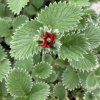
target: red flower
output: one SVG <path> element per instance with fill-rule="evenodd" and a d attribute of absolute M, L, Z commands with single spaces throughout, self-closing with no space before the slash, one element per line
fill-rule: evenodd
<path fill-rule="evenodd" d="M 49 48 L 53 46 L 55 42 L 55 38 L 56 38 L 54 34 L 47 32 L 46 33 L 43 38 L 43 43 L 40 45 L 44 48 Z"/>

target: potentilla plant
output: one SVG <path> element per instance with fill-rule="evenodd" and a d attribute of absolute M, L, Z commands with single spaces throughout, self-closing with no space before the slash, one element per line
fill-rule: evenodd
<path fill-rule="evenodd" d="M 95 12 L 90 6 L 95 2 L 100 1 L 98 0 L 41 0 L 0 0 L 0 59 L 0 100 L 75 100 L 100 100 L 100 54 L 99 56 L 100 50 L 100 15 Z"/>

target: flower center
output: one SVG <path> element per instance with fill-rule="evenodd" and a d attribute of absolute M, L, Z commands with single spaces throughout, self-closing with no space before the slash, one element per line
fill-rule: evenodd
<path fill-rule="evenodd" d="M 47 40 L 48 44 L 49 43 L 52 41 L 50 37 L 48 37 Z"/>

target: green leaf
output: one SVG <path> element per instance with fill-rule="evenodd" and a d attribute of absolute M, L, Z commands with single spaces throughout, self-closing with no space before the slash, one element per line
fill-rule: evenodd
<path fill-rule="evenodd" d="M 40 82 L 35 84 L 34 84 L 32 88 L 31 93 L 28 100 L 46 100 L 47 96 L 49 95 L 50 87 L 49 85 L 45 83 Z"/>
<path fill-rule="evenodd" d="M 96 89 L 93 91 L 92 91 L 95 96 L 96 96 L 97 100 L 99 100 L 100 98 L 100 89 L 98 88 Z"/>
<path fill-rule="evenodd" d="M 60 59 L 57 59 L 53 60 L 53 66 L 56 68 L 62 68 L 62 69 L 67 67 L 67 65 L 69 65 L 68 61 L 66 60 Z"/>
<path fill-rule="evenodd" d="M 35 21 L 30 21 L 32 22 L 29 22 L 24 25 L 19 29 L 16 31 L 12 39 L 11 44 L 11 56 L 16 58 L 16 59 L 20 58 L 18 59 L 22 59 L 29 58 L 31 56 L 32 56 L 37 52 L 40 50 L 41 50 L 40 47 L 37 42 L 38 36 L 40 34 L 37 30 L 41 27 L 41 24 L 39 22 Z"/>
<path fill-rule="evenodd" d="M 6 14 L 6 16 L 10 17 L 14 17 L 14 15 L 11 10 L 10 10 L 8 6 L 7 6 L 5 10 Z"/>
<path fill-rule="evenodd" d="M 23 15 L 21 16 L 16 17 L 13 21 L 13 26 L 14 30 L 20 27 L 20 26 L 28 21 L 28 17 L 27 17 Z"/>
<path fill-rule="evenodd" d="M 97 58 L 94 54 L 90 52 L 90 53 L 84 55 L 84 57 L 79 59 L 78 61 L 72 60 L 69 61 L 70 65 L 76 69 L 78 69 L 84 71 L 91 71 L 97 68 L 98 67 Z"/>
<path fill-rule="evenodd" d="M 69 68 L 67 68 L 64 72 L 62 76 L 62 81 L 65 87 L 69 89 L 70 90 L 72 90 L 77 87 L 77 86 L 79 82 L 78 74 L 77 74 L 75 70 L 69 66 Z"/>
<path fill-rule="evenodd" d="M 80 83 L 84 89 L 85 87 L 86 89 L 86 81 L 87 77 L 89 74 L 89 73 L 85 71 L 86 72 L 78 72 Z"/>
<path fill-rule="evenodd" d="M 80 7 L 70 4 L 66 4 L 66 2 L 60 3 L 62 2 L 56 3 L 56 2 L 54 3 L 49 5 L 49 7 L 47 7 L 43 10 L 42 10 L 37 19 L 41 22 L 43 23 L 43 25 L 47 26 L 52 29 L 58 29 L 59 31 L 59 32 L 72 30 L 72 28 L 76 27 L 78 23 L 81 18 L 81 11 Z"/>
<path fill-rule="evenodd" d="M 0 81 L 2 81 L 2 80 L 5 76 L 6 75 L 7 75 L 10 70 L 10 64 L 9 60 L 5 59 L 1 61 L 0 62 Z"/>
<path fill-rule="evenodd" d="M 8 35 L 10 36 L 5 37 L 5 40 L 6 44 L 10 45 L 10 43 L 12 39 L 12 34 Z"/>
<path fill-rule="evenodd" d="M 43 59 L 42 60 L 49 63 L 50 64 L 52 64 L 53 60 L 53 59 L 52 55 L 48 54 L 43 54 L 42 57 L 43 55 Z"/>
<path fill-rule="evenodd" d="M 2 81 L 2 80 L 5 76 L 6 75 L 7 75 L 10 69 L 10 63 L 8 59 L 6 59 L 7 55 L 6 54 L 0 44 L 0 81 Z"/>
<path fill-rule="evenodd" d="M 29 16 L 32 16 L 36 14 L 37 12 L 36 8 L 32 5 L 31 4 L 27 6 L 26 6 L 23 11 L 23 13 Z"/>
<path fill-rule="evenodd" d="M 59 82 L 56 86 L 55 84 L 54 91 L 54 95 L 60 99 L 63 100 L 65 99 L 66 93 L 65 87 L 60 83 Z"/>
<path fill-rule="evenodd" d="M 86 92 L 84 96 L 84 100 L 97 100 L 96 96 L 94 94 L 87 92 Z"/>
<path fill-rule="evenodd" d="M 32 72 L 33 79 L 35 77 L 44 79 L 49 77 L 52 72 L 52 66 L 45 62 L 41 62 L 41 63 L 36 64 L 33 69 Z"/>
<path fill-rule="evenodd" d="M 87 78 L 86 81 L 86 85 L 87 89 L 92 90 L 90 89 L 95 89 L 97 85 L 97 78 L 95 74 L 94 73 L 90 73 Z"/>
<path fill-rule="evenodd" d="M 30 0 L 34 6 L 38 9 L 43 5 L 44 1 L 45 0 Z"/>
<path fill-rule="evenodd" d="M 84 15 L 85 19 L 87 18 L 91 19 L 91 22 L 87 24 L 91 24 L 89 25 L 90 27 L 92 23 L 93 26 L 95 23 L 95 26 L 98 22 L 98 16 L 96 12 L 92 9 L 85 9 L 87 10 L 83 10 L 85 11 L 83 12 L 85 16 Z"/>
<path fill-rule="evenodd" d="M 22 9 L 26 4 L 27 6 L 27 2 L 28 4 L 29 0 L 19 0 L 21 1 L 15 0 L 7 0 L 8 6 L 13 13 L 15 14 L 19 14 Z"/>
<path fill-rule="evenodd" d="M 9 75 L 7 79 L 7 84 L 6 82 L 8 91 L 12 96 L 17 96 L 22 97 L 20 96 L 24 97 L 31 91 L 32 85 L 32 80 L 28 73 L 26 71 L 19 69 L 16 69 L 12 70 L 9 74 Z"/>
<path fill-rule="evenodd" d="M 97 82 L 96 80 L 97 84 L 96 88 L 99 88 L 100 86 L 100 77 L 96 76 Z"/>
<path fill-rule="evenodd" d="M 54 97 L 47 99 L 50 100 L 60 100 Z"/>
<path fill-rule="evenodd" d="M 75 4 L 83 7 L 85 6 L 89 6 L 89 0 L 69 0 L 69 3 Z"/>
<path fill-rule="evenodd" d="M 1 100 L 12 100 L 12 97 L 10 96 L 6 96 L 8 97 L 0 97 Z"/>
<path fill-rule="evenodd" d="M 34 54 L 33 59 L 33 63 L 36 64 L 41 62 L 41 53 L 40 52 L 36 54 Z"/>
<path fill-rule="evenodd" d="M 68 60 L 77 60 L 81 58 L 83 58 L 83 54 L 86 54 L 89 46 L 83 34 L 82 35 L 80 34 L 71 33 L 73 34 L 68 34 L 62 37 L 61 40 L 62 45 L 61 45 L 59 53 L 59 55 L 64 61 L 67 57 Z"/>
<path fill-rule="evenodd" d="M 86 37 L 87 38 L 89 43 L 90 43 L 91 48 L 93 49 L 97 48 L 100 44 L 100 27 L 94 26 L 90 26 L 90 27 L 86 29 L 84 33 L 85 33 Z"/>
<path fill-rule="evenodd" d="M 95 75 L 99 77 L 100 77 L 100 65 L 95 71 Z"/>
<path fill-rule="evenodd" d="M 48 82 L 53 82 L 57 80 L 57 74 L 54 70 L 51 75 L 45 80 Z"/>
<path fill-rule="evenodd" d="M 97 79 L 97 86 L 99 89 L 100 85 L 100 66 L 94 71 Z"/>
<path fill-rule="evenodd" d="M 79 25 L 76 27 L 76 30 L 81 31 L 85 30 L 88 25 L 88 23 L 86 19 L 86 17 L 85 17 L 79 21 L 81 22 L 77 24 Z"/>
<path fill-rule="evenodd" d="M 21 60 L 17 60 L 15 63 L 15 66 L 13 67 L 21 69 L 28 71 L 28 72 L 32 70 L 33 65 L 33 61 L 32 58 L 28 58 L 28 59 Z"/>
<path fill-rule="evenodd" d="M 27 98 L 21 97 L 17 97 L 12 100 L 29 100 Z"/>
<path fill-rule="evenodd" d="M 12 26 L 12 24 L 13 18 L 9 17 L 4 17 L 3 20 L 5 20 L 8 24 L 9 28 L 13 27 Z"/>
<path fill-rule="evenodd" d="M 6 54 L 0 44 L 0 61 L 6 58 Z"/>
<path fill-rule="evenodd" d="M 7 88 L 6 90 L 5 83 L 6 83 L 5 80 L 2 80 L 2 82 L 0 82 L 0 99 L 2 97 L 6 97 L 8 93 L 7 92 Z"/>
<path fill-rule="evenodd" d="M 5 15 L 5 5 L 1 3 L 0 4 L 0 17 L 4 17 Z"/>
<path fill-rule="evenodd" d="M 10 34 L 10 30 L 9 27 L 10 29 L 8 22 L 4 19 L 0 18 L 0 37 L 5 37 L 9 35 Z"/>

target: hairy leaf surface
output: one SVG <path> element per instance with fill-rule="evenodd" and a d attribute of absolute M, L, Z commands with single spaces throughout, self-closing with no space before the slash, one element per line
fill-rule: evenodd
<path fill-rule="evenodd" d="M 37 30 L 41 27 L 41 24 L 39 22 L 35 21 L 30 21 L 32 22 L 29 22 L 22 26 L 20 29 L 16 31 L 11 42 L 11 56 L 17 58 L 22 59 L 29 58 L 29 57 L 34 55 L 34 54 L 40 50 L 40 46 L 38 45 L 37 40 L 38 38 L 37 37 L 40 33 L 39 34 Z"/>
<path fill-rule="evenodd" d="M 49 5 L 49 7 L 47 7 L 43 10 L 42 11 L 39 15 L 38 18 L 38 20 L 42 22 L 44 25 L 49 27 L 53 29 L 57 29 L 61 32 L 64 31 L 68 31 L 75 27 L 76 27 L 76 26 L 78 22 L 81 18 L 81 11 L 80 7 L 70 4 L 66 4 L 66 2 L 61 3 L 60 1 L 57 5 L 56 1 L 55 3 Z"/>
<path fill-rule="evenodd" d="M 77 86 L 79 82 L 78 74 L 77 74 L 73 68 L 69 67 L 69 68 L 65 70 L 62 76 L 62 81 L 65 87 L 69 89 L 70 90 L 72 90 L 77 87 Z"/>
<path fill-rule="evenodd" d="M 31 91 L 31 96 L 30 94 L 29 100 L 46 100 L 47 96 L 49 95 L 50 87 L 49 85 L 45 83 L 40 82 L 35 84 L 34 84 Z"/>
<path fill-rule="evenodd" d="M 12 73 L 11 71 L 7 79 L 7 88 L 11 95 L 16 96 L 22 97 L 20 96 L 24 97 L 31 91 L 32 85 L 32 80 L 28 73 L 26 71 L 19 69 L 14 69 L 13 71 L 12 69 Z"/>
<path fill-rule="evenodd" d="M 52 72 L 52 68 L 50 64 L 49 66 L 49 64 L 45 62 L 41 62 L 41 63 L 35 65 L 32 71 L 33 78 L 34 77 L 40 78 L 44 79 L 48 77 L 49 77 Z"/>
<path fill-rule="evenodd" d="M 88 45 L 89 46 L 84 36 L 85 35 L 83 35 L 72 33 L 73 34 L 68 34 L 64 36 L 61 38 L 61 42 L 62 44 L 60 48 L 59 55 L 62 59 L 66 59 L 67 58 L 69 60 L 78 60 L 78 59 L 83 57 L 83 54 L 86 54 L 88 49 Z"/>
<path fill-rule="evenodd" d="M 97 68 L 98 66 L 97 60 L 96 56 L 92 53 L 87 53 L 89 54 L 85 54 L 84 57 L 79 59 L 78 61 L 72 60 L 69 61 L 71 66 L 75 68 L 76 69 L 78 69 L 84 71 L 91 71 Z"/>
<path fill-rule="evenodd" d="M 91 48 L 93 49 L 97 48 L 100 44 L 100 27 L 94 26 L 90 26 L 90 27 L 86 29 L 84 33 L 85 33 L 86 37 L 87 38 L 89 43 L 90 43 Z"/>
<path fill-rule="evenodd" d="M 28 0 L 7 0 L 9 8 L 10 8 L 10 11 L 11 9 L 14 14 L 19 14 L 22 9 L 25 5 L 28 5 L 26 4 L 30 1 Z"/>

